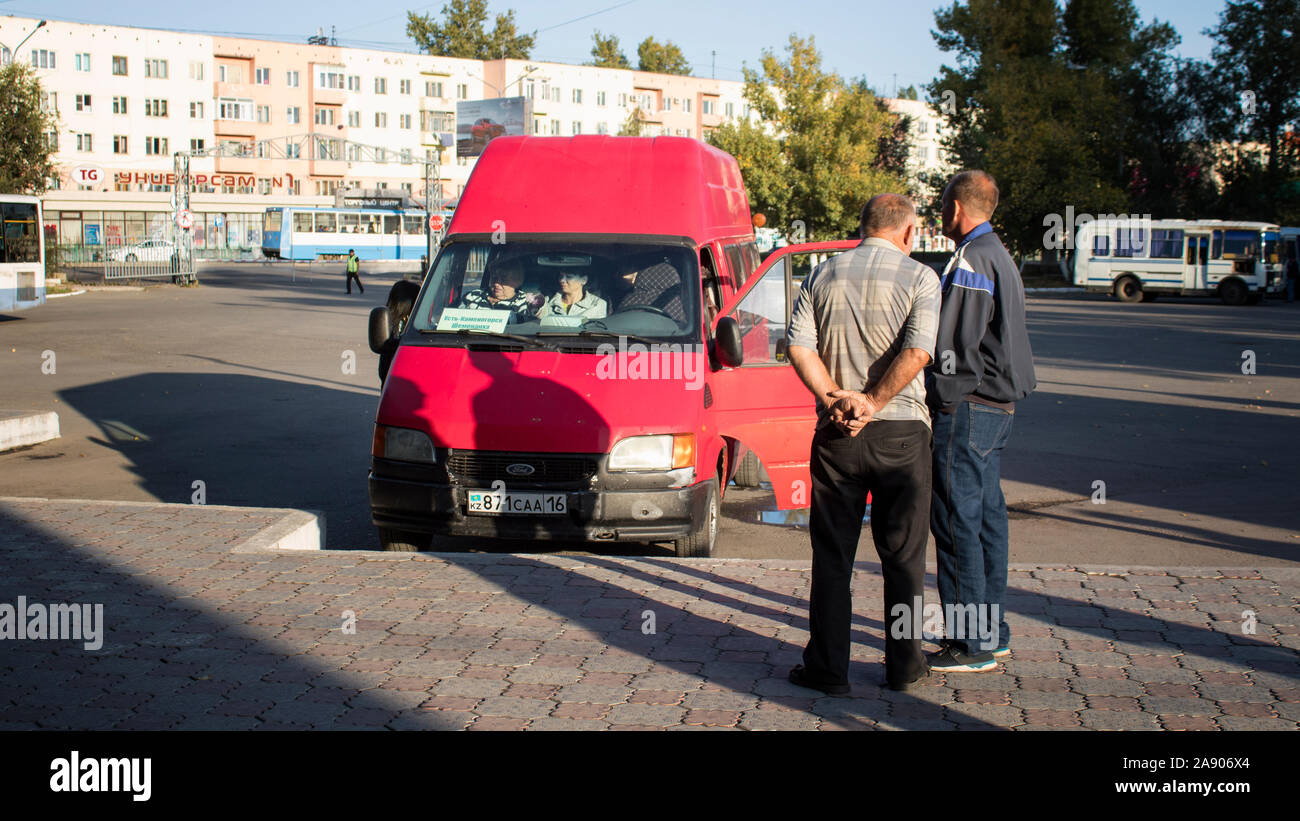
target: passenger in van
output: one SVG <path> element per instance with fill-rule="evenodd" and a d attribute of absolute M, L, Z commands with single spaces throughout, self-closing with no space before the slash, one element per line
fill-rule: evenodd
<path fill-rule="evenodd" d="M 635 309 L 639 305 L 661 310 L 675 321 L 681 323 L 686 320 L 681 295 L 681 277 L 677 269 L 665 260 L 661 259 L 642 268 L 632 270 L 623 276 L 624 281 L 631 284 L 632 290 L 620 300 L 617 311 L 621 312 Z"/>
<path fill-rule="evenodd" d="M 585 289 L 589 280 L 588 275 L 574 271 L 564 271 L 559 276 L 560 290 L 543 304 L 538 313 L 538 318 L 543 319 L 549 316 L 580 316 L 590 319 L 605 318 L 608 312 L 607 301 Z"/>
<path fill-rule="evenodd" d="M 533 304 L 530 298 L 519 289 L 525 279 L 523 271 L 517 261 L 511 261 L 496 267 L 489 287 L 472 290 L 465 295 L 458 307 L 469 309 L 483 309 L 506 310 L 512 312 L 510 322 L 522 322 L 532 318 Z"/>

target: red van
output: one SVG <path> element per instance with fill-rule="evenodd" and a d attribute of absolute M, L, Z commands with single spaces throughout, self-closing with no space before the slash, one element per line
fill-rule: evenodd
<path fill-rule="evenodd" d="M 423 550 L 437 534 L 593 541 L 671 542 L 681 556 L 709 556 L 714 551 L 722 493 L 748 450 L 766 467 L 779 509 L 807 507 L 814 403 L 785 356 L 785 334 L 801 274 L 810 268 L 810 256 L 853 248 L 857 241 L 783 247 L 760 264 L 741 175 L 733 157 L 694 139 L 581 136 L 571 138 L 501 137 L 491 141 L 478 161 L 403 332 L 384 385 L 375 421 L 369 488 L 372 517 L 385 550 Z M 372 313 L 370 347 L 383 350 L 390 327 L 385 307 Z"/>

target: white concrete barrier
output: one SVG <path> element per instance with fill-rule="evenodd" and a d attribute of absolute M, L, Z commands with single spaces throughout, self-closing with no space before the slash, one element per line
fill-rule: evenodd
<path fill-rule="evenodd" d="M 59 419 L 56 412 L 43 412 L 0 410 L 0 452 L 20 447 L 36 444 L 60 437 Z"/>

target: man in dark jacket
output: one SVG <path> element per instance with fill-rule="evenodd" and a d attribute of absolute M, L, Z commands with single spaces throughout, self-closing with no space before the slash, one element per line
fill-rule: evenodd
<path fill-rule="evenodd" d="M 931 526 L 937 549 L 938 586 L 945 613 L 943 649 L 930 657 L 931 669 L 947 672 L 985 672 L 997 668 L 996 658 L 1008 655 L 1009 631 L 1004 615 L 1009 543 L 1006 503 L 1000 485 L 1000 455 L 1010 436 L 1017 401 L 1026 398 L 1037 385 L 1026 325 L 1023 285 L 1013 261 L 989 223 L 998 201 L 997 182 L 984 171 L 964 171 L 954 176 L 943 193 L 943 233 L 959 244 L 941 278 L 942 299 L 935 358 L 927 377 L 927 402 L 932 412 L 934 442 Z"/>

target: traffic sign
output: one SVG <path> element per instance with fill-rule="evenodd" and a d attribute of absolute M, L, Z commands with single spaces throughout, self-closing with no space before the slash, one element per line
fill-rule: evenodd
<path fill-rule="evenodd" d="M 187 209 L 180 211 L 176 218 L 177 224 L 182 230 L 190 230 L 193 226 L 193 215 L 191 211 Z"/>
<path fill-rule="evenodd" d="M 441 214 L 431 214 L 429 217 L 429 227 L 431 231 L 440 231 L 443 229 L 444 219 Z"/>

